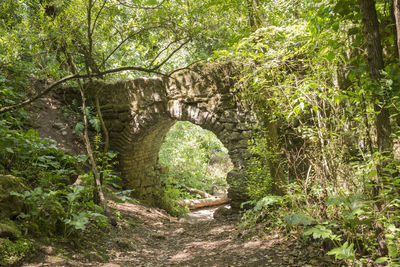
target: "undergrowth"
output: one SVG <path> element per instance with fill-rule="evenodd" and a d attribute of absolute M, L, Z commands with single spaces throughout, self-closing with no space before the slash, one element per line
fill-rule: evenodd
<path fill-rule="evenodd" d="M 329 30 L 311 32 L 307 21 L 300 21 L 296 26 L 268 27 L 260 29 L 247 39 L 242 40 L 233 51 L 220 52 L 217 57 L 245 62 L 248 67 L 240 78 L 237 93 L 252 106 L 260 122 L 259 128 L 250 143 L 249 151 L 254 155 L 247 167 L 247 194 L 250 200 L 244 205 L 253 207 L 243 213 L 241 227 L 251 230 L 259 223 L 265 224 L 266 230 L 276 228 L 295 235 L 305 242 L 318 244 L 326 249 L 327 254 L 344 261 L 350 266 L 361 266 L 365 264 L 385 264 L 389 266 L 400 266 L 400 201 L 399 186 L 400 180 L 398 155 L 389 152 L 381 153 L 376 149 L 376 133 L 371 130 L 371 121 L 375 115 L 372 104 L 372 82 L 367 74 L 360 75 L 363 65 L 358 61 L 348 71 L 346 79 L 334 76 L 340 74 L 340 66 L 347 64 L 339 57 L 314 47 L 329 47 L 329 40 L 344 42 L 341 36 Z M 396 85 L 399 78 L 397 66 L 388 66 L 382 74 L 383 78 L 379 88 L 384 92 L 398 95 L 399 89 Z M 399 125 L 392 120 L 393 140 L 399 140 Z M 396 115 L 399 104 L 398 97 L 393 97 L 389 104 Z M 385 162 L 384 170 L 378 168 Z M 340 85 L 346 81 L 346 89 Z"/>
<path fill-rule="evenodd" d="M 98 205 L 94 194 L 95 190 L 92 173 L 88 171 L 86 155 L 68 155 L 56 147 L 56 143 L 52 139 L 40 138 L 38 133 L 25 124 L 27 116 L 25 110 L 21 109 L 15 112 L 3 114 L 0 118 L 0 174 L 9 179 L 13 176 L 18 183 L 11 183 L 7 184 L 8 195 L 1 195 L 2 200 L 23 202 L 22 211 L 17 215 L 10 206 L 10 211 L 3 214 L 12 214 L 10 218 L 0 218 L 12 222 L 14 231 L 22 234 L 0 239 L 0 265 L 9 265 L 16 264 L 25 258 L 32 256 L 35 252 L 35 245 L 26 238 L 42 238 L 73 240 L 78 241 L 94 231 L 108 227 L 108 218 L 103 215 L 104 211 L 102 206 Z M 96 147 L 95 155 L 103 181 L 103 189 L 107 196 L 115 201 L 123 202 L 132 200 L 129 196 L 130 190 L 122 190 L 120 179 L 113 170 L 116 164 L 116 154 L 112 152 L 103 153 L 101 136 L 98 132 L 94 142 Z M 0 105 L 9 104 L 13 97 L 17 100 L 23 95 L 17 94 L 15 88 L 8 86 L 0 92 Z M 7 229 L 0 229 L 6 237 L 10 231 Z"/>

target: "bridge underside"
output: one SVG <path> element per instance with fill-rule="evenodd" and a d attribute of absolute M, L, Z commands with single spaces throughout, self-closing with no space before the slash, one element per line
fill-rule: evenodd
<path fill-rule="evenodd" d="M 154 205 L 162 192 L 160 180 L 160 167 L 158 163 L 159 150 L 168 131 L 176 121 L 189 121 L 215 133 L 228 150 L 235 169 L 228 173 L 227 181 L 229 185 L 228 195 L 232 201 L 232 205 L 235 209 L 246 199 L 243 186 L 246 163 L 250 156 L 247 150 L 248 141 L 251 136 L 250 127 L 255 122 L 250 113 L 242 108 L 234 93 L 235 80 L 229 78 L 237 75 L 234 66 L 229 64 L 215 65 L 198 65 L 191 69 L 178 72 L 168 79 L 158 77 L 119 81 L 112 84 L 97 83 L 92 94 L 96 93 L 99 97 L 103 118 L 109 132 L 111 148 L 119 153 L 119 166 L 126 188 L 134 190 L 134 196 Z"/>

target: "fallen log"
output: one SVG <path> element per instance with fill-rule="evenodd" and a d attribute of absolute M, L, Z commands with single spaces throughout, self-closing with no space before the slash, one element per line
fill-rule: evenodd
<path fill-rule="evenodd" d="M 209 194 L 208 193 L 198 189 L 190 188 L 186 186 L 183 186 L 183 187 L 187 192 L 200 195 L 201 196 L 204 198 L 210 198 L 213 196 Z"/>
<path fill-rule="evenodd" d="M 224 198 L 212 197 L 207 197 L 209 198 L 199 199 L 191 199 L 181 200 L 177 202 L 179 205 L 184 206 L 188 206 L 188 208 L 192 210 L 200 208 L 216 206 L 226 204 L 230 202 L 230 199 L 225 197 Z"/>

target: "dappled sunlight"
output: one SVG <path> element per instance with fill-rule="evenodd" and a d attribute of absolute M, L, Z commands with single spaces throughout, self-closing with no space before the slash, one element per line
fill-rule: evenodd
<path fill-rule="evenodd" d="M 169 260 L 170 262 L 177 261 L 183 261 L 192 260 L 193 258 L 193 257 L 190 252 L 186 251 L 188 250 L 186 249 L 182 251 L 177 253 L 176 255 L 172 256 Z"/>

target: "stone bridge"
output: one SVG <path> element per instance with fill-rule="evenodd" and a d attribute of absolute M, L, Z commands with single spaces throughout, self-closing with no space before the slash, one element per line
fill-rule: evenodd
<path fill-rule="evenodd" d="M 251 135 L 250 129 L 255 120 L 250 112 L 245 109 L 235 94 L 235 78 L 239 73 L 238 68 L 228 62 L 223 64 L 198 64 L 188 70 L 184 70 L 174 73 L 171 78 L 162 77 L 138 78 L 131 80 L 123 80 L 108 84 L 96 83 L 91 94 L 98 93 L 102 114 L 109 133 L 111 149 L 118 152 L 119 166 L 126 188 L 134 190 L 133 195 L 149 203 L 155 204 L 162 191 L 160 179 L 161 167 L 158 162 L 159 151 L 166 133 L 176 121 L 189 121 L 213 132 L 220 140 L 228 150 L 234 169 L 226 175 L 229 186 L 228 195 L 231 199 L 233 207 L 237 208 L 246 198 L 243 192 L 244 171 L 249 154 L 247 150 L 248 140 Z"/>

